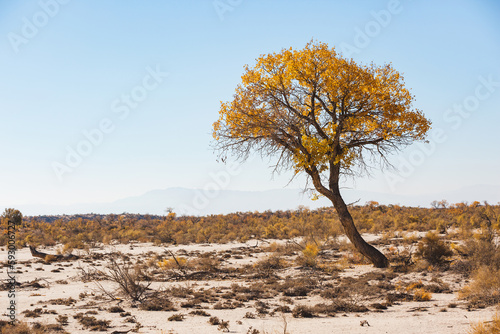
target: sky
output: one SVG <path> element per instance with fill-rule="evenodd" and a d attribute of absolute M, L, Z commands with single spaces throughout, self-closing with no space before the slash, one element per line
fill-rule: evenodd
<path fill-rule="evenodd" d="M 246 64 L 252 65 L 258 56 L 291 47 L 301 49 L 312 39 L 325 43 L 360 63 L 391 64 L 404 75 L 407 86 L 415 96 L 415 105 L 433 122 L 428 144 L 415 144 L 392 156 L 390 161 L 399 171 L 379 171 L 376 167 L 370 176 L 345 181 L 345 187 L 375 192 L 414 195 L 447 191 L 474 185 L 500 185 L 499 125 L 500 121 L 500 3 L 496 1 L 371 1 L 221 0 L 117 1 L 40 0 L 36 1 L 0 1 L 0 208 L 26 204 L 66 204 L 104 202 L 139 195 L 152 190 L 179 187 L 202 189 L 214 184 L 223 189 L 248 191 L 305 187 L 305 178 L 299 177 L 289 184 L 291 172 L 272 175 L 272 160 L 256 157 L 236 166 L 221 164 L 212 149 L 212 123 L 217 120 L 220 101 L 230 101 Z"/>

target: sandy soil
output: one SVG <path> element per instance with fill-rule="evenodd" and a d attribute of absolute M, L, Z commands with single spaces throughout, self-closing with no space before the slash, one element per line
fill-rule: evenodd
<path fill-rule="evenodd" d="M 420 281 L 424 283 L 439 282 L 448 286 L 450 291 L 443 293 L 433 293 L 430 301 L 398 301 L 379 311 L 369 305 L 385 301 L 384 296 L 353 297 L 353 302 L 370 308 L 365 312 L 339 312 L 330 315 L 320 314 L 312 318 L 294 318 L 291 313 L 258 314 L 256 303 L 261 299 L 244 301 L 235 309 L 214 309 L 215 302 L 202 303 L 190 309 L 179 306 L 190 298 L 174 297 L 170 298 L 178 311 L 152 311 L 142 310 L 134 303 L 117 292 L 115 300 L 105 295 L 95 282 L 83 280 L 82 272 L 94 268 L 102 270 L 106 266 L 110 253 L 121 253 L 127 255 L 132 263 L 145 263 L 156 255 L 171 258 L 166 252 L 166 248 L 178 257 L 195 258 L 210 253 L 210 257 L 221 258 L 221 267 L 240 268 L 270 256 L 266 251 L 269 242 L 252 240 L 245 243 L 237 243 L 204 245 L 156 246 L 151 244 L 109 245 L 87 251 L 73 251 L 83 257 L 75 261 L 47 263 L 40 259 L 33 258 L 27 248 L 17 251 L 17 282 L 21 284 L 16 291 L 17 318 L 31 323 L 55 324 L 57 316 L 68 316 L 68 322 L 64 327 L 68 333 L 96 333 L 83 327 L 73 316 L 79 313 L 91 312 L 90 316 L 111 321 L 107 332 L 170 333 L 220 333 L 219 326 L 208 324 L 209 317 L 189 314 L 195 309 L 203 310 L 212 316 L 229 322 L 229 332 L 234 333 L 251 333 L 250 329 L 255 329 L 262 333 L 284 333 L 284 326 L 289 334 L 308 333 L 320 334 L 327 333 L 428 333 L 467 333 L 471 323 L 489 320 L 497 310 L 493 307 L 472 310 L 468 308 L 465 302 L 458 299 L 456 292 L 467 283 L 458 275 L 447 271 L 434 273 L 422 272 L 392 273 L 392 269 L 377 269 L 365 264 L 346 264 L 334 273 L 319 274 L 314 270 L 303 268 L 293 264 L 273 272 L 275 279 L 314 277 L 320 282 L 316 293 L 285 298 L 281 295 L 267 296 L 261 300 L 269 306 L 269 311 L 279 306 L 289 306 L 291 310 L 298 305 L 310 305 L 331 302 L 320 296 L 321 291 L 351 278 L 355 280 L 370 275 L 392 274 L 379 281 L 399 287 L 409 282 Z M 234 272 L 226 275 L 209 275 L 196 279 L 175 279 L 171 275 L 160 281 L 154 280 L 150 287 L 154 290 L 176 287 L 192 291 L 211 290 L 219 293 L 230 292 L 232 283 L 244 286 L 264 282 L 265 278 Z M 0 291 L 1 318 L 6 320 L 6 311 L 8 304 L 7 291 Z M 113 292 L 118 286 L 110 281 L 98 281 L 105 290 Z M 131 315 L 122 316 L 118 313 L 111 313 L 108 308 L 118 305 Z M 68 305 L 55 305 L 54 300 L 72 298 L 76 301 Z M 184 314 L 183 321 L 167 321 L 173 314 Z M 32 318 L 22 311 L 38 309 L 38 317 Z M 5 281 L 7 277 L 7 267 L 0 268 L 0 279 Z M 55 255 L 58 246 L 39 250 Z M 288 255 L 289 263 L 293 263 L 293 255 Z M 372 236 L 368 236 L 368 240 L 377 240 Z M 96 254 L 103 254 L 100 260 Z M 353 296 L 358 294 L 353 289 Z M 6 258 L 0 258 L 5 263 Z M 249 318 L 249 314 L 256 318 Z"/>

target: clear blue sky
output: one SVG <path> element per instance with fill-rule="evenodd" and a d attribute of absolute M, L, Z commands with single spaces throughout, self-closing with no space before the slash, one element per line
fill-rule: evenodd
<path fill-rule="evenodd" d="M 161 1 L 40 0 L 40 1 L 0 1 L 0 157 L 0 207 L 31 203 L 61 204 L 108 201 L 141 194 L 149 190 L 173 187 L 201 188 L 211 181 L 210 174 L 224 169 L 210 148 L 212 123 L 218 118 L 219 101 L 230 99 L 246 64 L 250 64 L 260 55 L 290 47 L 301 48 L 313 38 L 329 44 L 360 62 L 391 63 L 401 72 L 416 98 L 416 104 L 434 123 L 427 149 L 412 146 L 391 159 L 396 167 L 412 160 L 412 167 L 388 178 L 386 173 L 374 172 L 373 177 L 356 180 L 354 186 L 364 190 L 410 194 L 446 191 L 469 185 L 487 184 L 500 185 L 500 130 L 500 3 L 496 1 L 360 1 L 177 0 Z M 239 174 L 232 177 L 227 189 L 250 190 L 282 188 L 287 184 L 290 173 L 271 178 L 270 162 L 256 159 L 241 166 Z M 88 155 L 64 169 L 68 152 L 79 148 Z M 100 127 L 102 139 L 96 133 L 90 148 L 84 133 Z M 289 187 L 302 187 L 304 180 L 300 178 Z"/>

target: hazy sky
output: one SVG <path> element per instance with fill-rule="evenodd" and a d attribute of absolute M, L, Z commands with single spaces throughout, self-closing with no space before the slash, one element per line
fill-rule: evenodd
<path fill-rule="evenodd" d="M 410 194 L 446 191 L 469 185 L 486 184 L 500 185 L 500 130 L 500 2 L 492 1 L 372 1 L 166 0 L 162 1 L 40 0 L 40 1 L 0 1 L 0 157 L 0 207 L 29 203 L 61 204 L 108 201 L 170 187 L 203 188 L 212 181 L 214 173 L 231 173 L 230 182 L 222 184 L 226 189 L 253 190 L 281 188 L 287 185 L 289 174 L 271 177 L 270 162 L 256 158 L 232 172 L 218 162 L 210 147 L 212 123 L 217 119 L 219 103 L 230 99 L 246 64 L 252 64 L 257 56 L 290 47 L 301 48 L 312 39 L 324 42 L 360 62 L 390 63 L 404 75 L 406 83 L 416 97 L 416 104 L 434 124 L 426 146 L 414 145 L 392 158 L 393 165 L 400 166 L 400 173 L 375 172 L 372 177 L 357 180 L 353 186 L 364 190 Z M 288 187 L 303 187 L 303 179 L 299 179 Z"/>

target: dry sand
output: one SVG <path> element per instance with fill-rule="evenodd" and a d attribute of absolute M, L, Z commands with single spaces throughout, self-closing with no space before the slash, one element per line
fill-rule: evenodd
<path fill-rule="evenodd" d="M 101 268 L 106 262 L 106 254 L 103 259 L 88 263 L 81 260 L 48 264 L 32 257 L 28 249 L 26 248 L 17 251 L 17 282 L 23 284 L 36 281 L 45 286 L 41 288 L 29 287 L 18 287 L 16 292 L 17 318 L 28 322 L 55 323 L 58 315 L 69 316 L 68 323 L 64 328 L 70 333 L 96 333 L 84 329 L 72 315 L 93 310 L 99 312 L 93 316 L 99 319 L 111 320 L 111 327 L 108 332 L 132 330 L 136 324 L 127 322 L 117 313 L 109 313 L 108 307 L 119 304 L 142 325 L 137 333 L 221 333 L 217 326 L 209 325 L 207 317 L 189 315 L 190 309 L 180 308 L 176 311 L 145 311 L 131 305 L 127 300 L 120 301 L 102 297 L 102 293 L 94 282 L 82 282 L 81 271 L 78 267 L 87 268 L 92 264 Z M 295 318 L 289 313 L 258 316 L 254 319 L 244 317 L 248 312 L 255 313 L 254 301 L 245 303 L 244 307 L 233 309 L 213 309 L 211 305 L 204 305 L 206 312 L 221 319 L 229 321 L 230 333 L 249 333 L 249 328 L 256 329 L 262 333 L 283 333 L 285 324 L 290 334 L 309 333 L 317 334 L 330 333 L 408 333 L 440 333 L 467 333 L 472 323 L 489 320 L 497 310 L 493 307 L 475 310 L 468 310 L 465 303 L 457 298 L 456 291 L 465 284 L 458 276 L 448 272 L 440 273 L 440 279 L 450 285 L 454 293 L 433 293 L 431 301 L 419 302 L 402 302 L 380 312 L 371 311 L 362 313 L 339 313 L 334 316 L 322 316 L 311 318 Z M 218 254 L 252 248 L 263 243 L 252 240 L 246 243 L 237 243 L 202 245 L 198 244 L 162 247 L 149 244 L 117 245 L 91 249 L 89 253 L 102 253 L 121 252 L 130 256 L 132 262 L 150 258 L 152 253 L 163 254 L 167 248 L 175 254 L 198 252 L 214 252 Z M 193 288 L 228 287 L 233 283 L 250 284 L 259 280 L 234 277 L 226 280 L 216 279 L 174 282 L 155 282 L 151 288 L 168 287 L 174 285 Z M 357 277 L 370 272 L 386 272 L 386 269 L 376 269 L 369 265 L 353 265 L 338 273 L 340 277 Z M 239 266 L 255 262 L 268 254 L 260 252 L 253 256 L 235 257 L 228 258 L 224 265 Z M 393 279 L 393 281 L 430 280 L 432 275 L 417 273 L 409 273 Z M 309 305 L 321 302 L 319 295 L 303 297 L 294 297 L 294 306 L 302 304 Z M 8 304 L 7 291 L 0 291 L 1 296 L 0 300 L 1 318 L 6 320 L 6 311 Z M 48 301 L 60 298 L 66 299 L 72 297 L 77 303 L 70 306 L 62 305 L 53 305 Z M 43 314 L 36 318 L 27 317 L 21 311 L 42 308 Z M 187 315 L 183 321 L 168 321 L 169 316 L 180 313 Z M 7 276 L 7 267 L 0 268 L 0 279 L 5 280 Z M 265 301 L 275 305 L 284 304 L 278 297 Z M 283 276 L 301 269 L 290 268 L 281 271 Z M 109 282 L 101 282 L 106 289 L 112 290 L 115 286 Z M 55 254 L 57 247 L 42 249 L 48 253 Z M 80 293 L 87 293 L 87 297 L 80 299 Z"/>

